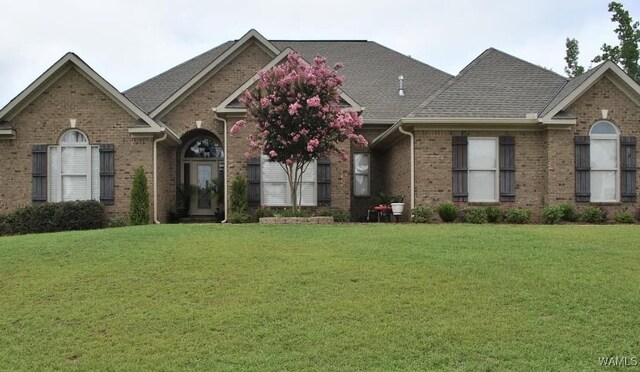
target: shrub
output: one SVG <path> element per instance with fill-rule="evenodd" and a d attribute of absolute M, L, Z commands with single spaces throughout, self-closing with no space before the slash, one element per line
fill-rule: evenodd
<path fill-rule="evenodd" d="M 528 224 L 531 218 L 531 213 L 529 210 L 518 208 L 510 208 L 505 214 L 505 222 L 513 224 Z"/>
<path fill-rule="evenodd" d="M 230 205 L 230 215 L 228 219 L 229 223 L 245 223 L 250 222 L 251 218 L 248 208 L 247 183 L 245 178 L 242 176 L 236 176 L 231 186 Z"/>
<path fill-rule="evenodd" d="M 331 208 L 324 206 L 322 207 L 320 207 L 316 210 L 315 215 L 320 216 L 333 216 L 334 212 Z"/>
<path fill-rule="evenodd" d="M 422 206 L 418 206 L 412 210 L 412 222 L 417 223 L 430 223 L 433 217 L 433 212 L 431 208 Z"/>
<path fill-rule="evenodd" d="M 147 180 L 144 169 L 141 165 L 135 171 L 131 195 L 131 199 L 129 219 L 131 225 L 143 225 L 149 223 L 149 195 L 147 185 Z"/>
<path fill-rule="evenodd" d="M 616 223 L 623 224 L 634 224 L 635 222 L 635 218 L 633 213 L 631 212 L 619 212 L 615 214 L 614 219 Z"/>
<path fill-rule="evenodd" d="M 0 235 L 10 235 L 78 230 L 98 229 L 103 227 L 104 215 L 104 206 L 97 201 L 74 201 L 72 202 L 48 203 L 21 208 L 8 215 L 0 216 Z"/>
<path fill-rule="evenodd" d="M 351 220 L 351 216 L 349 212 L 346 212 L 336 208 L 325 207 L 321 207 L 316 210 L 315 215 L 318 216 L 328 216 L 333 217 L 335 222 L 348 222 Z"/>
<path fill-rule="evenodd" d="M 549 205 L 544 208 L 542 214 L 542 219 L 545 224 L 556 224 L 562 220 L 565 214 L 562 205 Z"/>
<path fill-rule="evenodd" d="M 466 212 L 464 217 L 464 221 L 468 223 L 479 224 L 483 224 L 488 222 L 488 218 L 487 213 L 485 208 L 479 207 L 471 207 L 466 210 Z"/>
<path fill-rule="evenodd" d="M 9 219 L 7 215 L 4 215 L 0 214 L 0 236 L 12 235 L 11 234 L 11 228 L 9 223 Z"/>
<path fill-rule="evenodd" d="M 111 228 L 123 227 L 127 226 L 127 221 L 123 218 L 120 216 L 115 216 L 111 218 L 108 223 L 108 227 Z"/>
<path fill-rule="evenodd" d="M 606 220 L 606 215 L 603 209 L 593 206 L 589 206 L 584 208 L 581 212 L 579 217 L 580 221 L 587 223 L 602 223 Z"/>
<path fill-rule="evenodd" d="M 349 212 L 339 210 L 335 209 L 333 212 L 332 217 L 334 218 L 334 222 L 345 223 L 350 221 L 351 220 L 351 216 Z"/>
<path fill-rule="evenodd" d="M 576 212 L 574 206 L 570 204 L 559 204 L 558 206 L 562 211 L 563 214 L 562 219 L 563 221 L 574 222 L 576 221 L 578 217 Z"/>
<path fill-rule="evenodd" d="M 486 207 L 486 209 L 487 219 L 489 223 L 499 223 L 502 218 L 502 214 L 503 216 L 502 210 L 498 207 L 492 206 L 488 206 L 490 207 Z"/>
<path fill-rule="evenodd" d="M 229 215 L 228 222 L 234 224 L 238 224 L 249 223 L 251 220 L 251 215 L 246 211 L 231 211 Z"/>
<path fill-rule="evenodd" d="M 285 217 L 310 217 L 310 213 L 306 211 L 301 209 L 299 210 L 289 209 L 287 208 L 282 210 L 279 214 L 280 216 Z"/>
<path fill-rule="evenodd" d="M 460 213 L 460 208 L 452 203 L 442 203 L 437 209 L 437 212 L 442 221 L 447 223 L 456 221 L 455 220 L 459 217 Z"/>
<path fill-rule="evenodd" d="M 256 210 L 256 217 L 259 221 L 260 218 L 273 217 L 274 217 L 274 213 L 272 209 L 268 207 L 263 207 Z"/>

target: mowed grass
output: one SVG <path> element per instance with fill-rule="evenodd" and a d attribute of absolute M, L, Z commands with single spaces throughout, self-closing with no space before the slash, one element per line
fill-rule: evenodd
<path fill-rule="evenodd" d="M 204 225 L 165 225 L 0 238 L 0 370 L 70 369 L 155 370 L 193 369 L 198 370 L 388 370 L 392 369 L 529 370 L 579 370 L 599 368 L 600 356 L 640 357 L 640 231 L 637 226 L 505 226 L 371 224 L 323 226 Z"/>

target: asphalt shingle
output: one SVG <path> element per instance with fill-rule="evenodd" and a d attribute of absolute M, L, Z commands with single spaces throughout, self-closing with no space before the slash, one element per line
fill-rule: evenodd
<path fill-rule="evenodd" d="M 605 64 L 603 63 L 599 65 L 568 81 L 557 94 L 542 111 L 539 116 L 544 116 L 547 114 L 557 105 L 574 91 L 586 80 L 601 67 Z M 564 115 L 564 117 L 569 117 L 570 116 Z"/>
<path fill-rule="evenodd" d="M 528 113 L 538 113 L 544 109 L 551 100 L 567 82 L 567 79 L 553 72 L 492 48 L 485 51 L 436 93 L 424 101 L 409 117 L 415 117 L 506 118 L 525 118 Z"/>
<path fill-rule="evenodd" d="M 187 83 L 191 79 L 222 54 L 235 42 L 229 41 L 218 46 L 177 66 L 143 82 L 123 92 L 124 95 L 147 113 L 150 113 L 175 92 Z"/>
<path fill-rule="evenodd" d="M 373 122 L 377 120 L 395 120 L 406 115 L 427 97 L 437 91 L 452 76 L 444 72 L 374 42 L 366 41 L 314 41 L 279 40 L 271 42 L 280 50 L 290 47 L 310 62 L 317 54 L 326 57 L 330 64 L 343 63 L 344 67 L 340 72 L 345 76 L 344 91 L 366 109 L 363 114 L 366 121 Z M 144 82 L 124 92 L 125 96 L 135 103 L 148 113 L 152 111 L 199 72 L 212 62 L 235 42 L 230 41 Z M 404 97 L 398 94 L 398 75 L 404 75 Z"/>

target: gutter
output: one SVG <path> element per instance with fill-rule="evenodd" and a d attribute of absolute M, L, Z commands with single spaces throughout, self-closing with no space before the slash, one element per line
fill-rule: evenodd
<path fill-rule="evenodd" d="M 414 134 L 411 132 L 405 130 L 402 126 L 402 124 L 399 124 L 398 127 L 399 132 L 410 137 L 410 180 L 411 208 L 412 212 L 415 207 L 415 153 L 414 149 L 415 145 Z"/>
<path fill-rule="evenodd" d="M 225 153 L 224 160 L 224 205 L 225 219 L 220 223 L 227 223 L 228 215 L 228 164 L 228 160 L 227 135 L 228 137 L 227 128 L 228 124 L 226 119 L 220 118 L 217 114 L 217 108 L 215 107 L 211 109 L 214 113 L 214 119 L 222 122 L 224 126 L 224 149 Z"/>
<path fill-rule="evenodd" d="M 158 219 L 158 203 L 157 170 L 157 143 L 167 140 L 167 134 L 163 128 L 162 132 L 164 132 L 162 137 L 154 140 L 153 147 L 153 196 L 154 212 L 153 210 L 154 216 L 154 224 L 160 224 L 160 221 Z"/>

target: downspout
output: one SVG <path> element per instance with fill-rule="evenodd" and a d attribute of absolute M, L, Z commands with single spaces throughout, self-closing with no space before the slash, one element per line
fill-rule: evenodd
<path fill-rule="evenodd" d="M 217 120 L 222 122 L 224 127 L 223 132 L 224 130 L 224 191 L 224 205 L 225 219 L 220 223 L 226 223 L 228 218 L 228 186 L 227 182 L 228 178 L 228 166 L 227 161 L 228 157 L 227 140 L 228 133 L 227 132 L 227 126 L 228 124 L 226 119 L 220 118 L 217 114 L 216 107 L 212 108 L 214 114 L 214 118 Z"/>
<path fill-rule="evenodd" d="M 154 224 L 160 224 L 160 221 L 158 219 L 158 203 L 157 170 L 157 144 L 167 139 L 167 134 L 162 128 L 162 132 L 164 132 L 163 136 L 159 138 L 154 140 L 153 147 L 153 188 L 154 220 Z"/>
<path fill-rule="evenodd" d="M 411 208 L 412 212 L 415 207 L 415 163 L 414 140 L 414 133 L 410 132 L 403 129 L 402 125 L 401 123 L 398 127 L 399 132 L 403 134 L 408 135 L 410 138 L 410 178 Z"/>

